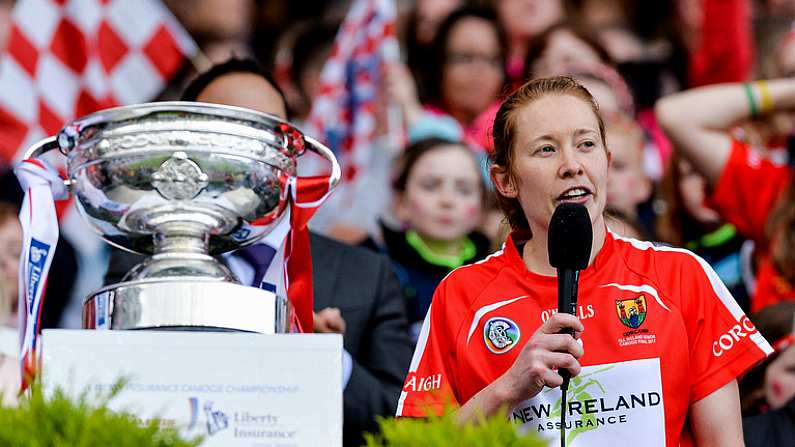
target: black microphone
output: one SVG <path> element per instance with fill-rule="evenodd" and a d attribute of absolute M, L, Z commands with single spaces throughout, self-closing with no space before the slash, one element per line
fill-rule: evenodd
<path fill-rule="evenodd" d="M 587 268 L 590 257 L 593 235 L 592 225 L 589 214 L 585 206 L 579 204 L 563 203 L 556 208 L 551 219 L 548 234 L 548 251 L 550 266 L 557 268 L 558 288 L 558 312 L 576 315 L 579 275 L 579 271 Z M 558 372 L 564 379 L 561 390 L 567 390 L 570 378 L 570 371 L 561 368 Z M 563 329 L 562 333 L 574 334 L 572 329 Z"/>

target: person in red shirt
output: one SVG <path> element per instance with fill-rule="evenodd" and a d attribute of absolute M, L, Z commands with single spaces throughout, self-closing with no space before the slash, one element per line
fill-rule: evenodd
<path fill-rule="evenodd" d="M 778 302 L 795 299 L 795 240 L 792 229 L 795 224 L 795 188 L 791 181 L 791 167 L 773 162 L 749 144 L 733 137 L 731 129 L 738 123 L 777 111 L 795 110 L 795 79 L 780 79 L 746 84 L 735 83 L 703 87 L 686 91 L 660 99 L 656 107 L 657 118 L 677 149 L 707 180 L 713 189 L 707 201 L 726 221 L 733 224 L 741 234 L 755 241 L 758 261 L 756 287 L 751 299 L 751 310 L 755 312 Z M 779 114 L 778 118 L 788 119 L 787 113 Z"/>
<path fill-rule="evenodd" d="M 503 249 L 483 261 L 456 269 L 442 281 L 434 296 L 398 404 L 397 416 L 421 417 L 442 412 L 446 403 L 458 404 L 457 417 L 462 423 L 477 421 L 480 415 L 494 415 L 503 407 L 523 429 L 553 440 L 560 435 L 561 367 L 573 375 L 567 394 L 566 434 L 569 447 L 612 445 L 618 440 L 629 440 L 642 446 L 743 445 L 736 377 L 770 353 L 772 349 L 738 307 L 713 270 L 701 259 L 686 250 L 657 247 L 649 243 L 618 237 L 609 231 L 604 220 L 609 154 L 599 110 L 588 91 L 570 77 L 534 79 L 513 93 L 500 108 L 494 126 L 495 150 L 490 171 L 502 208 L 513 230 Z M 589 265 L 581 274 L 577 315 L 557 314 L 556 272 L 548 262 L 547 242 L 549 222 L 556 207 L 565 201 L 585 205 L 591 217 L 594 238 Z M 560 334 L 561 329 L 573 329 L 576 335 Z"/>

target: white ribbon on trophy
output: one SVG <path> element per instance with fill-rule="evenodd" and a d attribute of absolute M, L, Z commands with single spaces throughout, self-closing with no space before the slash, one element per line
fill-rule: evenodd
<path fill-rule="evenodd" d="M 49 270 L 53 259 L 59 236 L 59 230 L 54 201 L 68 198 L 68 192 L 63 180 L 54 168 L 41 159 L 25 159 L 14 170 L 24 193 L 24 197 L 19 217 L 23 233 L 23 248 L 20 256 L 18 313 L 20 336 L 20 364 L 22 372 L 22 390 L 26 389 L 36 369 L 36 352 L 40 327 L 40 317 Z"/>

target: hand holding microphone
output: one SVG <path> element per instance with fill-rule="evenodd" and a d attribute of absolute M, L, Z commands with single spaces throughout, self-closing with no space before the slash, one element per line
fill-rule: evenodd
<path fill-rule="evenodd" d="M 583 354 L 583 348 L 576 339 L 584 329 L 583 325 L 575 316 L 577 304 L 577 290 L 579 271 L 586 268 L 589 261 L 592 242 L 592 228 L 587 209 L 581 205 L 564 203 L 557 207 L 550 222 L 548 245 L 550 264 L 558 270 L 558 297 L 559 311 L 545 322 L 534 334 L 522 350 L 512 366 L 501 378 L 502 389 L 509 405 L 514 405 L 539 393 L 545 386 L 552 388 L 560 386 L 565 391 L 571 376 L 579 374 L 580 366 L 578 360 Z"/>
<path fill-rule="evenodd" d="M 580 371 L 580 366 L 578 360 L 583 354 L 583 347 L 570 335 L 561 333 L 562 328 L 568 328 L 580 333 L 583 329 L 582 323 L 575 316 L 559 313 L 552 316 L 538 329 L 524 346 L 513 364 L 498 381 L 502 397 L 501 401 L 510 408 L 514 407 L 525 400 L 533 397 L 542 391 L 544 387 L 554 388 L 562 385 L 563 379 L 559 373 L 564 370 L 576 376 Z"/>

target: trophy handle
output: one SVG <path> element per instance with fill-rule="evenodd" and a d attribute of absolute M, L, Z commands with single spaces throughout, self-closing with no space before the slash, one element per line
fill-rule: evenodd
<path fill-rule="evenodd" d="M 27 149 L 23 155 L 23 159 L 37 158 L 45 153 L 55 149 L 60 149 L 56 136 L 50 136 L 40 141 Z"/>
<path fill-rule="evenodd" d="M 38 158 L 48 152 L 56 149 L 61 150 L 56 136 L 50 136 L 38 142 L 27 149 L 23 155 L 23 160 Z M 68 178 L 63 180 L 63 181 L 68 191 L 72 183 Z"/>
<path fill-rule="evenodd" d="M 306 148 L 325 158 L 331 163 L 332 167 L 330 178 L 330 184 L 331 188 L 336 187 L 341 178 L 341 168 L 336 158 L 330 149 L 315 139 L 311 137 L 304 135 L 304 139 L 308 144 Z"/>

